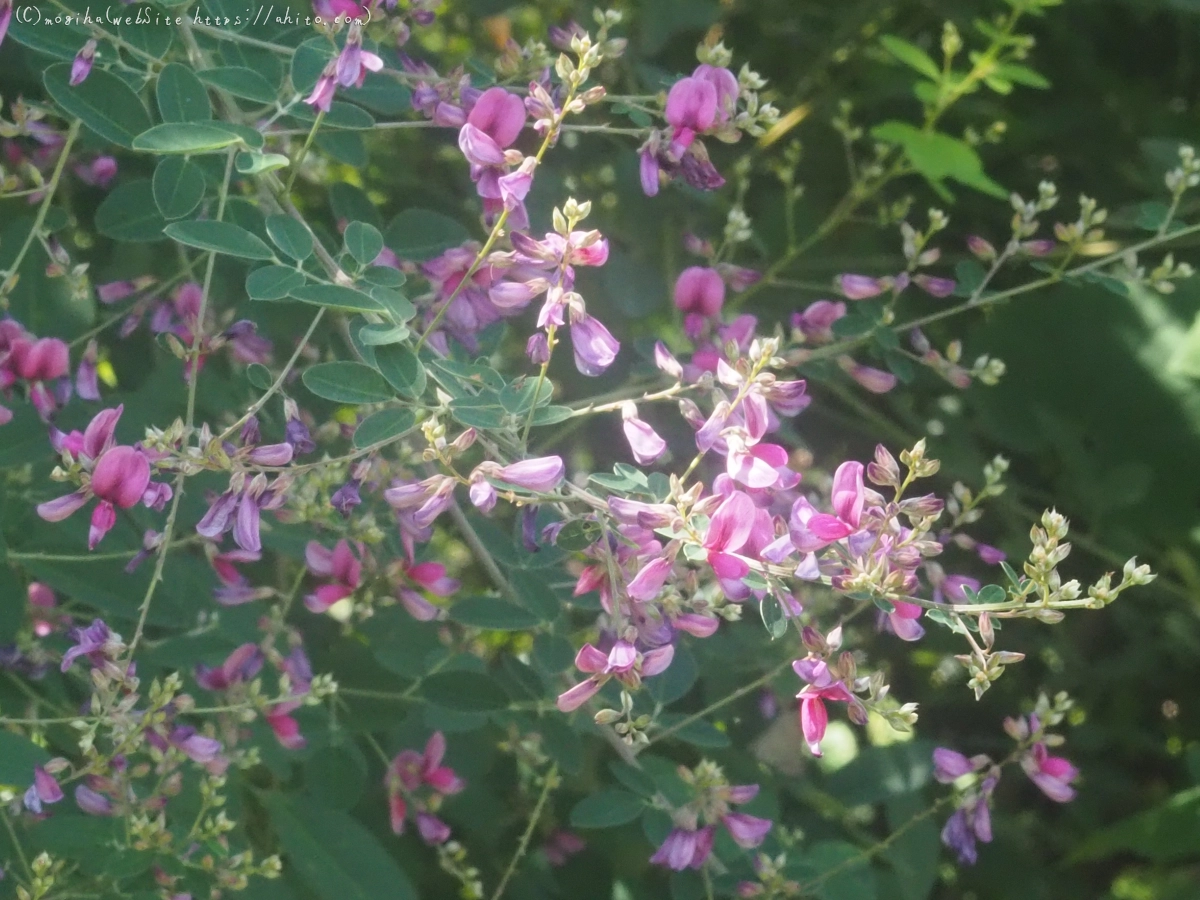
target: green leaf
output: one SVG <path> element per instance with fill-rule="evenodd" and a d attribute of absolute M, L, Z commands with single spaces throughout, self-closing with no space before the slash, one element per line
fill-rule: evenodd
<path fill-rule="evenodd" d="M 356 169 L 366 169 L 370 159 L 363 134 L 355 131 L 322 131 L 315 136 L 314 145 L 336 160 Z"/>
<path fill-rule="evenodd" d="M 365 131 L 375 127 L 375 119 L 368 112 L 350 103 L 334 100 L 322 120 L 322 128 L 335 128 Z M 301 104 L 291 108 L 289 116 L 301 124 L 313 124 L 316 120 L 316 114 L 309 106 Z"/>
<path fill-rule="evenodd" d="M 369 266 L 361 275 L 361 279 L 373 285 L 394 289 L 402 287 L 406 281 L 404 273 L 388 266 Z"/>
<path fill-rule="evenodd" d="M 601 538 L 603 531 L 598 523 L 582 519 L 575 519 L 565 525 L 559 533 L 555 545 L 566 551 L 577 552 L 582 551 Z"/>
<path fill-rule="evenodd" d="M 303 383 L 316 396 L 336 402 L 356 405 L 393 400 L 394 394 L 386 381 L 373 369 L 361 363 L 346 361 L 338 361 L 314 365 L 305 370 L 302 377 Z"/>
<path fill-rule="evenodd" d="M 1076 847 L 1068 861 L 1073 864 L 1129 853 L 1160 863 L 1193 857 L 1200 834 L 1200 787 L 1194 787 L 1173 796 L 1161 804 L 1093 832 Z"/>
<path fill-rule="evenodd" d="M 431 703 L 453 710 L 465 712 L 487 712 L 507 708 L 509 700 L 506 693 L 498 683 L 488 675 L 478 672 L 460 670 L 439 672 L 425 678 L 421 685 L 421 694 Z"/>
<path fill-rule="evenodd" d="M 264 242 L 246 229 L 228 222 L 203 220 L 190 220 L 170 224 L 163 230 L 167 237 L 194 248 L 246 259 L 269 260 L 275 256 Z"/>
<path fill-rule="evenodd" d="M 494 631 L 526 631 L 535 628 L 540 622 L 539 618 L 527 610 L 501 598 L 484 596 L 470 596 L 458 600 L 450 610 L 450 618 L 464 625 Z"/>
<path fill-rule="evenodd" d="M 139 4 L 134 6 L 130 6 L 121 11 L 118 32 L 119 37 L 132 46 L 155 58 L 162 59 L 172 45 L 174 29 L 161 25 L 156 26 L 151 24 L 156 16 L 160 14 L 156 8 L 147 4 Z"/>
<path fill-rule="evenodd" d="M 365 266 L 373 262 L 383 250 L 383 237 L 375 227 L 366 223 L 356 221 L 349 224 L 344 233 L 344 244 L 347 251 L 360 265 Z"/>
<path fill-rule="evenodd" d="M 356 805 L 366 785 L 367 773 L 367 763 L 361 751 L 353 742 L 321 748 L 314 752 L 305 763 L 305 789 L 319 804 L 333 809 L 350 810 Z"/>
<path fill-rule="evenodd" d="M 995 604 L 1004 602 L 1007 597 L 1007 592 L 1003 587 L 993 584 L 983 586 L 979 591 L 977 598 L 977 602 L 984 604 Z"/>
<path fill-rule="evenodd" d="M 249 175 L 256 175 L 284 168 L 290 164 L 289 158 L 280 153 L 241 152 L 235 159 L 235 167 L 239 173 Z"/>
<path fill-rule="evenodd" d="M 686 695 L 695 683 L 699 675 L 699 670 L 695 657 L 685 645 L 679 644 L 671 664 L 663 673 L 646 679 L 644 684 L 651 698 L 657 703 L 665 705 L 672 703 Z"/>
<path fill-rule="evenodd" d="M 405 396 L 415 399 L 423 395 L 427 382 L 426 370 L 416 354 L 405 344 L 390 344 L 376 347 L 375 354 L 376 366 L 388 382 L 399 392 Z"/>
<path fill-rule="evenodd" d="M 212 109 L 206 88 L 191 68 L 179 63 L 168 63 L 159 74 L 156 89 L 156 97 L 162 118 L 165 123 L 205 122 L 212 119 Z"/>
<path fill-rule="evenodd" d="M 608 765 L 610 771 L 618 781 L 638 795 L 647 798 L 653 797 L 658 790 L 653 778 L 646 771 L 618 760 L 611 760 Z"/>
<path fill-rule="evenodd" d="M 304 225 L 286 215 L 272 215 L 267 218 L 265 226 L 269 237 L 284 254 L 298 262 L 306 260 L 314 251 L 313 236 Z"/>
<path fill-rule="evenodd" d="M 908 41 L 893 35 L 883 35 L 880 39 L 881 43 L 888 52 L 898 60 L 923 75 L 935 81 L 939 81 L 942 74 L 937 64 L 925 51 Z"/>
<path fill-rule="evenodd" d="M 941 849 L 938 826 L 928 817 L 912 825 L 912 820 L 928 807 L 920 794 L 906 794 L 889 799 L 886 808 L 889 830 L 894 834 L 904 829 L 903 833 L 887 848 L 883 856 L 892 866 L 901 895 L 897 900 L 927 900 L 936 883 Z"/>
<path fill-rule="evenodd" d="M 416 900 L 417 893 L 404 871 L 400 869 L 392 857 L 356 819 L 343 811 L 317 807 L 279 793 L 270 793 L 264 798 L 272 825 L 290 867 L 315 895 L 323 900 Z"/>
<path fill-rule="evenodd" d="M 247 368 L 246 372 L 247 378 L 252 385 L 260 390 L 266 391 L 270 389 L 274 380 L 269 369 L 264 365 L 260 363 L 251 363 Z"/>
<path fill-rule="evenodd" d="M 240 98 L 267 104 L 274 104 L 278 91 L 260 74 L 251 68 L 233 66 L 202 70 L 197 73 L 199 79 L 206 84 Z"/>
<path fill-rule="evenodd" d="M 81 120 L 85 126 L 105 140 L 131 150 L 134 138 L 151 127 L 150 117 L 140 99 L 124 81 L 104 69 L 95 69 L 83 83 L 73 87 L 69 84 L 71 66 L 67 64 L 55 64 L 46 70 L 43 79 L 47 91 L 52 99 L 69 114 Z"/>
<path fill-rule="evenodd" d="M 96 211 L 94 223 L 98 232 L 115 240 L 126 242 L 147 242 L 161 239 L 167 222 L 158 209 L 151 179 L 137 179 L 119 185 L 106 196 Z"/>
<path fill-rule="evenodd" d="M 407 339 L 410 333 L 409 329 L 403 325 L 389 325 L 385 323 L 368 323 L 359 329 L 358 333 L 359 341 L 365 346 L 375 347 L 399 343 Z"/>
<path fill-rule="evenodd" d="M 408 408 L 396 407 L 377 411 L 362 421 L 354 432 L 353 441 L 356 448 L 363 449 L 395 438 L 410 430 L 415 424 L 415 414 Z"/>
<path fill-rule="evenodd" d="M 43 22 L 34 21 L 26 23 L 19 21 L 20 16 L 13 16 L 7 35 L 14 41 L 41 53 L 69 62 L 73 60 L 80 49 L 91 35 L 82 25 L 66 24 L 49 27 Z"/>
<path fill-rule="evenodd" d="M 965 142 L 937 132 L 927 132 L 901 121 L 888 121 L 872 128 L 871 134 L 878 140 L 900 146 L 916 170 L 941 192 L 946 191 L 942 182 L 946 179 L 952 179 L 982 192 L 1000 198 L 1007 198 L 1007 192 L 984 174 L 982 161 L 976 151 Z"/>
<path fill-rule="evenodd" d="M 281 265 L 270 265 L 255 270 L 246 278 L 246 292 L 251 299 L 259 301 L 275 301 L 287 298 L 291 291 L 303 286 L 306 280 L 303 273 L 294 268 Z"/>
<path fill-rule="evenodd" d="M 1051 87 L 1051 82 L 1035 70 L 1023 65 L 1012 63 L 1006 63 L 998 66 L 996 70 L 996 74 L 1007 81 L 1038 89 L 1047 89 Z"/>
<path fill-rule="evenodd" d="M 368 295 L 352 288 L 335 285 L 309 285 L 292 292 L 290 296 L 294 299 L 315 305 L 350 311 L 381 313 L 385 311 L 380 303 Z"/>
<path fill-rule="evenodd" d="M 645 807 L 644 801 L 636 795 L 624 790 L 613 788 L 605 788 L 583 799 L 573 807 L 570 813 L 570 822 L 573 827 L 582 828 L 605 828 L 618 826 L 632 821 L 642 814 Z"/>
<path fill-rule="evenodd" d="M 134 138 L 133 149 L 161 155 L 174 154 L 192 155 L 217 152 L 241 141 L 240 136 L 218 126 L 192 122 L 159 124 Z"/>
<path fill-rule="evenodd" d="M 979 288 L 986 276 L 986 271 L 980 263 L 973 259 L 966 259 L 958 262 L 955 267 L 956 287 L 954 292 L 956 296 L 969 297 Z"/>
<path fill-rule="evenodd" d="M 860 859 L 858 863 L 839 870 L 836 874 L 822 881 L 817 890 L 817 896 L 824 900 L 873 900 L 877 897 L 875 874 L 859 848 L 844 841 L 822 841 L 811 846 L 808 851 L 798 858 L 795 865 L 802 873 L 801 881 L 820 877 L 834 869 L 846 865 L 851 859 Z"/>
<path fill-rule="evenodd" d="M 730 746 L 730 739 L 725 733 L 703 719 L 697 719 L 672 734 L 674 738 L 699 747 L 715 749 L 720 749 Z M 670 727 L 685 719 L 686 715 L 675 713 L 665 713 L 660 718 L 660 723 L 665 727 Z"/>
<path fill-rule="evenodd" d="M 6 785 L 22 793 L 33 781 L 34 767 L 45 764 L 50 758 L 50 754 L 44 749 L 21 735 L 7 730 L 0 730 L 0 785 Z"/>
<path fill-rule="evenodd" d="M 406 260 L 423 261 L 438 255 L 447 249 L 461 244 L 471 236 L 466 228 L 456 220 L 438 212 L 415 208 L 402 211 L 389 223 L 384 233 L 385 242 L 398 256 Z"/>
<path fill-rule="evenodd" d="M 327 39 L 318 37 L 310 39 L 299 46 L 293 54 L 290 75 L 293 88 L 298 93 L 306 95 L 311 92 L 326 65 L 333 59 L 337 52 Z"/>
<path fill-rule="evenodd" d="M 403 294 L 384 286 L 375 285 L 370 288 L 370 295 L 379 302 L 385 313 L 393 322 L 400 323 L 406 322 L 413 318 L 416 314 L 415 306 Z"/>
<path fill-rule="evenodd" d="M 165 219 L 179 219 L 191 213 L 200 203 L 205 193 L 206 185 L 203 170 L 196 164 L 182 157 L 172 156 L 161 160 L 156 168 L 152 183 L 155 204 Z"/>

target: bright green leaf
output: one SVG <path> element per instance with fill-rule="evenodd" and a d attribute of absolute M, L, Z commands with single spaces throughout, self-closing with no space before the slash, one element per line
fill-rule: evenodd
<path fill-rule="evenodd" d="M 261 301 L 276 301 L 286 298 L 294 290 L 304 285 L 306 279 L 303 273 L 291 267 L 279 265 L 270 265 L 255 270 L 248 275 L 246 282 L 246 292 L 251 299 Z"/>
<path fill-rule="evenodd" d="M 167 237 L 194 248 L 247 259 L 270 260 L 274 255 L 268 246 L 255 235 L 241 227 L 228 222 L 204 220 L 191 220 L 169 224 L 164 230 Z"/>

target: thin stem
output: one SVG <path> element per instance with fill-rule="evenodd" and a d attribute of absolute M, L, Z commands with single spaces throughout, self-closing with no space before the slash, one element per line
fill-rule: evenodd
<path fill-rule="evenodd" d="M 8 815 L 7 811 L 0 806 L 0 818 L 11 840 L 20 862 L 28 878 L 33 879 L 33 872 Z"/>
<path fill-rule="evenodd" d="M 320 110 L 317 115 L 301 149 L 291 165 L 291 171 L 284 190 L 284 194 L 290 194 L 301 165 L 306 157 L 325 116 L 325 110 Z"/>
<path fill-rule="evenodd" d="M 635 748 L 635 753 L 660 741 L 676 733 L 699 720 L 745 695 L 765 686 L 785 671 L 791 664 L 791 660 L 786 660 L 757 679 L 739 688 L 696 713 L 690 715 L 657 733 L 649 739 L 648 743 Z"/>
<path fill-rule="evenodd" d="M 166 560 L 174 534 L 178 513 L 187 476 L 186 471 L 182 470 L 177 474 L 173 487 L 173 496 L 151 579 L 141 604 L 137 625 L 128 648 L 128 659 L 132 660 L 135 651 L 143 635 L 154 595 L 161 580 Z M 204 333 L 203 327 L 217 254 L 213 251 L 209 253 L 200 303 L 196 319 L 197 324 L 185 366 L 185 372 L 189 373 L 186 415 L 184 432 L 185 438 L 189 440 L 194 428 L 196 397 L 199 374 L 198 362 Z M 223 219 L 231 181 L 236 150 L 230 149 L 227 153 L 226 164 L 215 216 L 216 222 Z"/>
<path fill-rule="evenodd" d="M 526 828 L 521 837 L 517 848 L 493 895 L 491 900 L 500 900 L 508 883 L 521 860 L 526 853 L 533 834 L 552 790 L 558 785 L 557 770 L 557 764 L 553 764 L 546 774 L 542 790 L 539 796 Z"/>
<path fill-rule="evenodd" d="M 324 306 L 318 310 L 308 328 L 282 371 L 270 387 L 247 411 L 241 418 L 222 433 L 218 440 L 222 442 L 228 439 L 233 434 L 253 416 L 262 409 L 265 405 L 281 388 L 305 349 L 322 319 L 325 311 Z"/>
<path fill-rule="evenodd" d="M 71 125 L 61 150 L 49 183 L 45 189 L 45 195 L 38 209 L 33 226 L 25 237 L 24 241 L 13 262 L 0 281 L 0 300 L 14 287 L 13 277 L 17 274 L 24 259 L 37 236 L 43 227 L 50 206 L 54 198 L 73 145 L 78 136 L 82 122 L 76 118 Z"/>

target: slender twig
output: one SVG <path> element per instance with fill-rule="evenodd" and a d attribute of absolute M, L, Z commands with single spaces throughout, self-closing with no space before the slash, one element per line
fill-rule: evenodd
<path fill-rule="evenodd" d="M 553 764 L 546 774 L 542 790 L 539 796 L 526 828 L 521 837 L 517 848 L 493 895 L 491 900 L 500 900 L 509 881 L 521 860 L 527 852 L 529 844 L 550 794 L 554 787 L 558 785 L 557 770 L 557 764 Z"/>
<path fill-rule="evenodd" d="M 19 270 L 31 246 L 43 227 L 48 212 L 56 193 L 73 145 L 81 129 L 81 121 L 76 118 L 70 126 L 50 180 L 45 189 L 45 195 L 39 207 L 32 227 L 25 237 L 24 241 L 12 263 L 0 281 L 0 300 L 13 286 L 12 279 Z"/>
<path fill-rule="evenodd" d="M 28 878 L 33 879 L 33 872 L 6 810 L 0 806 L 0 818 L 10 838 L 19 860 Z"/>

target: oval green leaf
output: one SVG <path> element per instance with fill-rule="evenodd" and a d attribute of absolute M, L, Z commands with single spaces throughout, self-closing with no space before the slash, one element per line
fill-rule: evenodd
<path fill-rule="evenodd" d="M 389 344 L 376 347 L 375 355 L 376 366 L 387 381 L 400 393 L 414 399 L 423 394 L 427 383 L 426 371 L 416 354 L 404 344 Z"/>
<path fill-rule="evenodd" d="M 485 674 L 462 670 L 435 673 L 422 681 L 421 693 L 429 702 L 448 709 L 465 712 L 488 712 L 506 708 L 509 702 L 507 694 L 497 682 Z"/>
<path fill-rule="evenodd" d="M 265 226 L 269 237 L 284 254 L 297 261 L 304 261 L 314 252 L 313 236 L 304 225 L 285 215 L 272 215 L 267 218 Z"/>
<path fill-rule="evenodd" d="M 373 262 L 383 249 L 383 238 L 379 231 L 371 225 L 363 222 L 356 221 L 350 223 L 347 227 L 344 234 L 344 243 L 347 251 L 360 265 L 365 266 Z"/>
<path fill-rule="evenodd" d="M 170 156 L 160 161 L 155 171 L 152 184 L 155 203 L 165 219 L 180 219 L 192 212 L 200 203 L 204 196 L 206 185 L 203 170 L 196 164 L 182 157 Z"/>
<path fill-rule="evenodd" d="M 293 291 L 290 295 L 293 299 L 319 306 L 357 312 L 384 313 L 384 307 L 370 296 L 354 289 L 336 285 L 310 285 Z"/>
<path fill-rule="evenodd" d="M 398 437 L 412 429 L 416 421 L 414 412 L 408 408 L 395 407 L 381 410 L 370 415 L 359 424 L 353 436 L 353 442 L 356 448 L 364 449 Z"/>
<path fill-rule="evenodd" d="M 134 138 L 133 149 L 144 152 L 165 155 L 191 155 L 218 152 L 242 141 L 240 136 L 222 127 L 205 123 L 191 122 L 165 123 L 151 128 Z"/>
<path fill-rule="evenodd" d="M 156 98 L 164 123 L 204 122 L 212 119 L 212 109 L 206 88 L 191 68 L 179 63 L 170 63 L 160 72 L 156 86 Z"/>
<path fill-rule="evenodd" d="M 274 255 L 268 246 L 255 235 L 243 228 L 228 222 L 199 220 L 172 223 L 164 229 L 164 233 L 172 239 L 195 248 L 247 259 L 270 260 Z"/>
<path fill-rule="evenodd" d="M 606 788 L 583 799 L 570 812 L 570 822 L 574 827 L 585 828 L 605 828 L 618 826 L 633 821 L 644 811 L 645 805 L 643 800 L 631 792 L 615 788 Z"/>
<path fill-rule="evenodd" d="M 246 281 L 246 293 L 252 299 L 258 301 L 276 301 L 286 298 L 291 291 L 302 286 L 305 282 L 305 275 L 296 269 L 280 265 L 269 265 L 251 272 Z"/>
<path fill-rule="evenodd" d="M 400 257 L 407 260 L 422 261 L 432 258 L 450 247 L 458 246 L 470 236 L 468 231 L 460 222 L 441 213 L 422 209 L 408 209 L 399 213 L 386 228 L 384 236 L 388 247 Z"/>
<path fill-rule="evenodd" d="M 340 403 L 356 405 L 394 400 L 394 392 L 380 374 L 365 364 L 347 361 L 339 361 L 315 365 L 305 370 L 302 379 L 306 387 L 318 397 Z"/>
<path fill-rule="evenodd" d="M 94 220 L 97 231 L 115 240 L 126 242 L 148 242 L 161 239 L 167 222 L 159 211 L 151 181 L 147 179 L 138 179 L 120 185 L 108 194 L 97 209 Z"/>
<path fill-rule="evenodd" d="M 277 91 L 261 74 L 250 68 L 237 66 L 229 66 L 204 70 L 197 73 L 199 79 L 206 84 L 237 97 L 266 104 L 275 102 Z"/>
<path fill-rule="evenodd" d="M 46 70 L 43 80 L 47 91 L 53 100 L 69 114 L 81 120 L 83 124 L 102 138 L 130 150 L 134 139 L 152 126 L 148 112 L 137 95 L 123 80 L 102 69 L 95 69 L 84 82 L 74 87 L 69 84 L 71 66 L 67 64 L 55 64 Z"/>
<path fill-rule="evenodd" d="M 459 623 L 467 626 L 496 631 L 525 631 L 535 628 L 540 622 L 539 618 L 527 610 L 501 598 L 482 596 L 471 596 L 458 600 L 450 610 L 450 618 Z"/>

